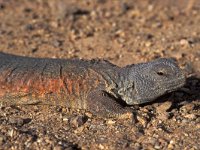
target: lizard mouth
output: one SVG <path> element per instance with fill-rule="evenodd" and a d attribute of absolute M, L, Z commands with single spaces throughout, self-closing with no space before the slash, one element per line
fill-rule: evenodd
<path fill-rule="evenodd" d="M 183 86 L 184 86 L 185 82 L 186 82 L 186 78 L 184 76 L 182 77 L 177 80 L 177 79 L 172 81 L 168 83 L 167 84 L 167 93 L 171 92 Z"/>
<path fill-rule="evenodd" d="M 180 80 L 177 84 L 177 81 L 170 83 L 172 84 L 168 83 L 169 85 L 170 86 L 166 86 L 168 87 L 162 91 L 166 91 L 165 92 L 161 94 L 156 96 L 157 97 L 152 97 L 152 96 L 150 97 L 142 98 L 138 96 L 136 99 L 138 99 L 133 101 L 132 99 L 131 103 L 127 100 L 126 102 L 128 105 L 141 104 L 148 102 L 154 101 L 156 99 L 162 95 L 165 94 L 172 92 L 181 87 L 184 86 L 185 82 L 182 82 L 185 80 Z M 158 87 L 153 89 L 156 91 L 156 90 L 159 91 L 164 88 L 160 88 L 163 86 L 160 87 L 159 85 Z"/>
<path fill-rule="evenodd" d="M 153 88 L 149 89 L 151 94 L 150 94 L 145 97 L 143 96 L 146 94 L 137 92 L 136 93 L 134 97 L 134 99 L 129 97 L 123 97 L 124 101 L 129 105 L 140 104 L 153 101 L 154 100 L 160 96 L 164 94 L 166 94 L 176 90 L 176 89 L 180 88 L 185 85 L 186 79 L 184 75 L 182 75 L 182 76 L 177 79 L 177 78 L 173 80 L 167 82 L 163 84 L 156 86 Z M 155 91 L 157 91 L 157 95 L 156 95 Z M 159 93 L 160 91 L 164 91 L 163 92 Z M 155 94 L 153 94 L 154 92 Z"/>
<path fill-rule="evenodd" d="M 160 91 L 162 88 L 162 90 L 167 92 L 168 93 L 177 89 L 185 85 L 186 79 L 183 75 L 182 77 L 178 78 L 179 79 L 171 80 L 169 83 L 169 81 L 164 83 L 160 85 L 158 85 L 151 89 L 154 91 Z"/>

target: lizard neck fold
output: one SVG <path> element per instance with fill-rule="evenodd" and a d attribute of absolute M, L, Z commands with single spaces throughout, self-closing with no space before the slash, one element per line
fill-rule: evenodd
<path fill-rule="evenodd" d="M 117 89 L 119 84 L 120 78 L 120 72 L 121 68 L 113 65 L 111 67 L 110 64 L 106 65 L 106 66 L 104 65 L 100 70 L 99 66 L 97 69 L 96 66 L 94 66 L 96 67 L 92 69 L 96 72 L 97 72 L 98 76 L 99 74 L 102 80 L 100 81 L 103 81 L 104 89 L 107 92 L 113 96 L 117 98 L 119 98 L 119 95 L 117 93 Z"/>
<path fill-rule="evenodd" d="M 110 93 L 112 95 L 117 98 L 119 98 L 123 100 L 127 99 L 126 96 L 129 97 L 131 96 L 129 94 L 129 93 L 126 92 L 131 90 L 131 94 L 133 94 L 134 90 L 134 82 L 129 79 L 128 74 L 129 74 L 131 70 L 130 67 L 132 66 L 127 66 L 123 68 L 119 68 L 111 71 L 110 69 L 109 71 L 107 70 L 102 74 L 102 71 L 101 73 L 104 79 L 105 79 L 107 84 L 106 88 L 106 92 Z"/>
<path fill-rule="evenodd" d="M 118 79 L 116 80 L 117 82 L 117 88 L 115 90 L 116 96 L 117 94 L 119 98 L 125 101 L 128 105 L 130 100 L 131 101 L 135 98 L 132 96 L 136 95 L 137 90 L 136 92 L 134 81 L 129 78 L 129 74 L 132 73 L 133 73 L 133 66 L 135 65 L 130 65 L 126 66 L 120 69 L 118 75 Z"/>

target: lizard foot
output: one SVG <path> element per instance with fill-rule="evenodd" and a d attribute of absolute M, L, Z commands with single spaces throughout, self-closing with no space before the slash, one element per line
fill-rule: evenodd
<path fill-rule="evenodd" d="M 98 90 L 94 90 L 96 91 L 93 91 L 89 94 L 87 103 L 89 104 L 87 106 L 89 111 L 93 114 L 99 117 L 108 118 L 116 117 L 120 119 L 125 119 L 132 118 L 133 116 L 133 115 L 130 108 L 124 107 L 117 102 L 114 97 L 111 97 L 110 95 L 103 91 Z"/>

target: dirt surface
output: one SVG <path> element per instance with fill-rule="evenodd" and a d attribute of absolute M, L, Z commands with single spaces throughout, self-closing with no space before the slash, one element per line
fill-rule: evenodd
<path fill-rule="evenodd" d="M 81 110 L 71 110 L 67 108 L 50 106 L 6 106 L 0 105 L 0 149 L 53 149 L 57 150 L 64 149 L 173 149 L 191 149 L 195 150 L 200 149 L 200 48 L 200 3 L 196 0 L 191 0 L 188 4 L 188 0 L 178 0 L 174 2 L 171 0 L 159 1 L 146 0 L 142 1 L 138 0 L 86 0 L 82 1 L 78 0 L 48 0 L 0 0 L 0 51 L 26 56 L 62 58 L 73 58 L 75 57 L 88 59 L 95 58 L 104 58 L 120 66 L 124 66 L 128 64 L 143 62 L 160 57 L 172 57 L 176 59 L 181 67 L 187 71 L 188 80 L 184 88 L 158 99 L 153 103 L 134 107 L 136 114 L 134 120 L 120 120 L 116 118 L 106 119 L 98 118 L 88 113 Z"/>

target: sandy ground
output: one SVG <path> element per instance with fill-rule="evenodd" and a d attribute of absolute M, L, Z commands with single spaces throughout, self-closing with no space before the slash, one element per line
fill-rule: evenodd
<path fill-rule="evenodd" d="M 0 149 L 53 149 L 57 150 L 64 149 L 162 149 L 190 149 L 195 150 L 200 149 L 200 48 L 200 3 L 196 0 L 191 0 L 188 4 L 188 0 L 178 0 L 174 2 L 173 0 L 158 1 L 146 0 L 142 1 L 138 0 L 86 0 L 82 1 L 78 0 L 30 0 L 0 0 L 0 51 L 19 55 L 39 57 L 66 58 L 82 58 L 86 59 L 97 58 L 104 58 L 120 66 L 147 61 L 161 57 L 172 57 L 176 59 L 181 67 L 187 72 L 188 79 L 184 88 L 180 90 L 160 98 L 153 103 L 134 107 L 137 112 L 136 122 L 129 120 L 120 120 L 115 118 L 109 119 L 103 119 L 92 116 L 80 110 L 71 110 L 62 107 L 46 106 L 15 106 L 9 107 L 0 105 Z"/>

